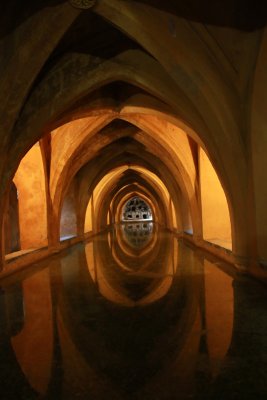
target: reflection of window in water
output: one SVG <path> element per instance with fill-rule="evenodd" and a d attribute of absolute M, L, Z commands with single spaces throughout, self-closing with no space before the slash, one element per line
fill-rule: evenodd
<path fill-rule="evenodd" d="M 153 233 L 153 223 L 151 222 L 149 223 L 128 223 L 124 225 L 123 226 L 123 230 L 125 239 L 126 239 L 129 244 L 135 247 L 144 247 L 148 242 L 151 238 Z"/>
<path fill-rule="evenodd" d="M 133 220 L 131 221 L 140 220 L 146 220 L 150 221 L 153 219 L 152 215 L 152 211 L 148 204 L 143 200 L 137 196 L 136 196 L 132 198 L 125 204 L 125 205 L 123 209 L 122 216 L 122 221 Z"/>

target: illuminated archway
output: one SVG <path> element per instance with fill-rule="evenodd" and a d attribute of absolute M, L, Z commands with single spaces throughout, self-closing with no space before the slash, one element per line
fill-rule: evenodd
<path fill-rule="evenodd" d="M 124 206 L 122 211 L 121 220 L 125 222 L 128 221 L 151 221 L 153 220 L 153 216 L 151 208 L 149 206 L 143 199 L 138 196 L 135 196 L 128 200 Z"/>

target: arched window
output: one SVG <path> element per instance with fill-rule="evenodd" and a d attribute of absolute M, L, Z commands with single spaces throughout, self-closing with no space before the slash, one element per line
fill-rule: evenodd
<path fill-rule="evenodd" d="M 138 196 L 136 196 L 128 200 L 128 201 L 123 208 L 122 215 L 122 221 L 142 221 L 146 220 L 149 221 L 153 220 L 152 210 L 148 204 Z"/>

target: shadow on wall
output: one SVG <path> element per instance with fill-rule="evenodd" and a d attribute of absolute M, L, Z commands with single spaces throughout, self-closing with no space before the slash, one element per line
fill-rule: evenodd
<path fill-rule="evenodd" d="M 77 216 L 76 207 L 75 184 L 75 179 L 71 185 L 64 199 L 61 213 L 60 224 L 60 241 L 61 241 L 77 236 Z"/>
<path fill-rule="evenodd" d="M 18 194 L 16 185 L 12 182 L 9 194 L 9 198 L 7 207 L 7 211 L 5 215 L 4 225 L 5 239 L 5 254 L 7 254 L 18 251 L 21 249 L 20 242 L 19 216 L 18 199 Z"/>

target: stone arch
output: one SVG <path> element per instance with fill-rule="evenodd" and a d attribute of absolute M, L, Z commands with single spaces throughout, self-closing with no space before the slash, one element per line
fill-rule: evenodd
<path fill-rule="evenodd" d="M 128 184 L 128 178 L 120 177 L 120 172 L 112 178 L 114 179 L 109 179 L 108 185 L 104 185 L 104 190 L 101 191 L 95 204 L 95 209 L 98 211 L 95 216 L 96 221 L 96 229 L 100 230 L 104 228 L 106 224 L 105 219 L 105 215 L 107 214 L 109 205 L 113 202 L 111 211 L 114 217 L 115 217 L 114 222 L 119 222 L 117 211 L 118 207 L 120 207 L 120 199 L 125 196 L 134 191 L 141 193 L 151 199 L 155 212 L 156 220 L 160 222 L 161 224 L 169 226 L 167 209 L 166 204 L 166 200 L 164 200 L 162 195 L 155 185 L 145 179 L 136 177 L 140 184 Z"/>
<path fill-rule="evenodd" d="M 147 56 L 137 51 L 128 51 L 119 56 L 114 58 L 114 60 L 105 62 L 105 68 L 103 67 L 104 72 L 101 81 L 97 82 L 97 76 L 92 74 L 91 78 L 95 80 L 92 89 L 95 89 L 98 85 L 117 80 L 127 81 L 132 82 L 132 70 L 123 68 L 118 69 L 114 73 L 114 67 L 117 60 L 126 63 L 126 60 L 136 67 L 136 65 L 133 60 L 133 56 L 137 54 L 140 59 L 144 61 L 143 66 L 145 65 L 147 69 L 153 64 L 153 71 L 158 71 L 156 72 L 152 79 L 146 73 L 141 85 L 140 75 L 144 75 L 143 70 L 139 72 L 140 76 L 136 74 L 134 83 L 145 89 L 163 99 L 162 95 L 171 90 L 171 96 L 168 96 L 168 103 L 180 114 L 189 116 L 189 108 L 192 118 L 185 118 L 185 120 L 194 121 L 194 125 L 199 125 L 198 132 L 204 131 L 204 126 L 209 133 L 211 129 L 207 129 L 201 120 L 200 116 L 197 116 L 196 110 L 186 101 L 184 96 L 180 93 L 178 88 L 173 96 L 173 86 L 170 79 L 159 65 L 157 65 L 155 70 L 155 63 Z M 246 244 L 245 230 L 244 227 L 244 213 L 239 212 L 240 208 L 240 203 L 236 200 L 243 196 L 241 186 L 244 187 L 239 177 L 244 177 L 244 172 L 236 175 L 232 174 L 233 170 L 230 171 L 233 177 L 227 174 L 221 179 L 225 188 L 230 187 L 227 191 L 231 211 L 234 215 L 236 223 L 234 225 L 234 232 L 237 226 L 242 231 L 242 235 L 233 234 L 234 242 L 234 250 L 241 246 Z M 69 107 L 71 102 L 70 95 L 74 98 L 84 95 L 89 89 L 83 84 L 81 93 L 77 93 L 81 90 L 81 86 L 79 82 L 75 88 L 68 87 L 69 91 L 65 99 L 61 98 L 57 98 L 57 102 L 60 102 L 60 107 L 53 103 L 53 100 L 49 103 L 40 108 L 39 115 L 34 116 L 38 121 L 39 126 L 46 127 L 48 121 L 52 122 L 56 114 L 60 114 L 64 109 Z M 42 90 L 45 88 L 39 87 L 31 98 L 29 102 L 25 107 L 24 112 L 22 115 L 21 121 L 16 128 L 18 136 L 23 127 L 27 118 L 32 110 L 30 103 L 38 98 L 38 91 Z M 211 154 L 218 155 L 219 148 L 222 147 L 215 144 L 212 136 L 205 134 L 205 143 L 207 143 L 207 148 L 212 149 Z M 165 87 L 167 90 L 155 93 L 155 83 L 151 81 L 156 79 L 157 75 L 162 77 L 165 74 Z M 240 167 L 244 166 L 242 152 L 235 144 L 234 146 L 234 151 L 235 155 L 230 163 L 228 162 L 228 170 L 230 164 L 232 164 L 238 152 L 240 156 Z M 80 59 L 81 63 L 81 68 L 89 68 L 91 57 L 89 61 L 83 57 Z M 239 189 L 238 195 L 235 186 L 235 190 L 232 190 L 234 182 L 238 175 Z M 224 165 L 222 154 L 217 157 L 212 158 L 216 159 L 218 164 L 222 163 Z M 218 135 L 218 129 L 216 129 L 216 140 L 225 140 L 224 135 Z M 29 133 L 27 129 L 24 133 L 26 140 Z M 36 135 L 40 135 L 40 129 L 36 129 Z M 37 127 L 33 120 L 32 128 Z M 235 240 L 239 240 L 239 243 L 237 247 Z M 66 95 L 66 91 L 62 90 L 62 94 Z M 229 179 L 233 182 L 229 185 L 227 184 L 230 183 Z M 50 112 L 53 108 L 53 114 Z M 16 150 L 16 144 L 13 149 Z M 222 171 L 225 169 L 221 168 L 219 169 Z M 77 62 L 77 58 L 73 57 Z M 49 79 L 52 79 L 50 75 Z"/>

